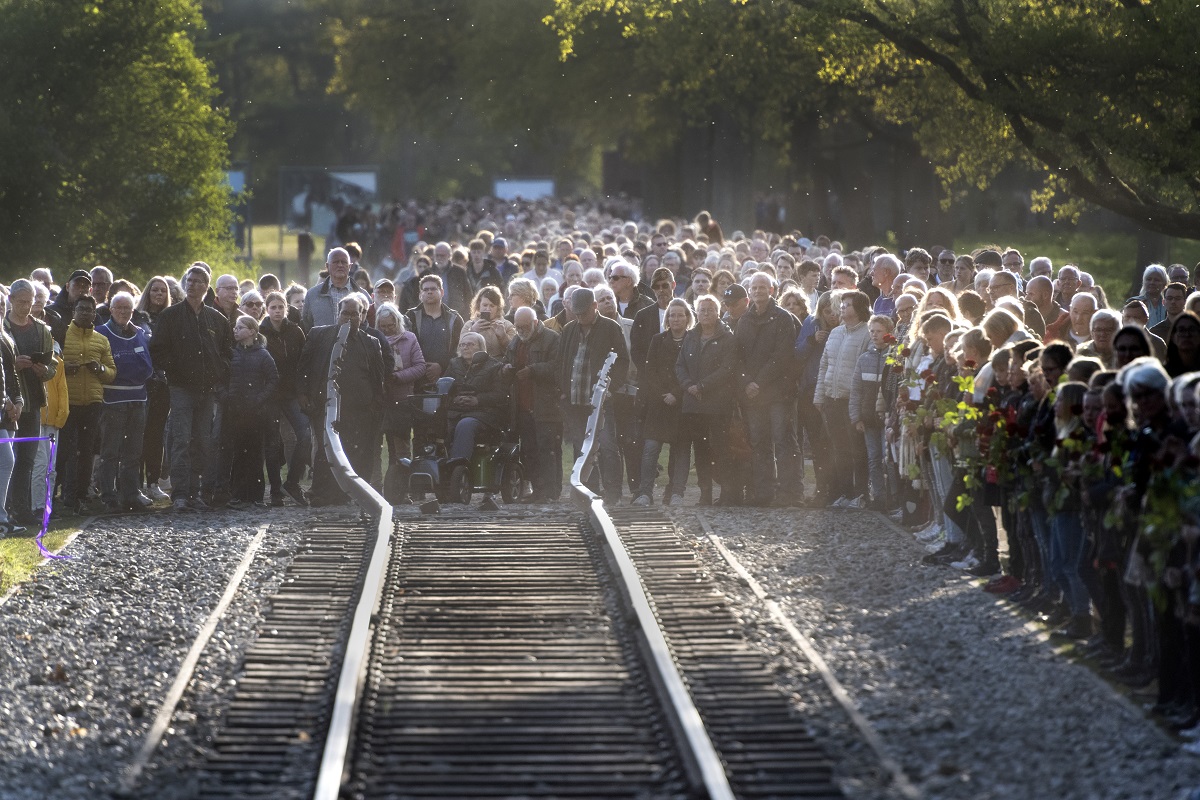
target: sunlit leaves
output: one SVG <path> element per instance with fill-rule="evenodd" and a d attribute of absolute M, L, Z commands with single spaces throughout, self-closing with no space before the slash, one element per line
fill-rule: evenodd
<path fill-rule="evenodd" d="M 7 99 L 0 113 L 0 229 L 11 264 L 45 264 L 62 269 L 108 261 L 129 275 L 145 275 L 201 257 L 215 258 L 227 251 L 227 191 L 223 183 L 229 127 L 225 117 L 211 106 L 215 92 L 205 63 L 193 52 L 192 35 L 201 22 L 195 2 L 176 0 L 147 4 L 129 0 L 110 0 L 104 3 L 0 1 L 0 95 Z"/>

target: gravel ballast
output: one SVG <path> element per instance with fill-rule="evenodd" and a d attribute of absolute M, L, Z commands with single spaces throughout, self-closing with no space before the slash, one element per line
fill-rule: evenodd
<path fill-rule="evenodd" d="M 192 773 L 235 680 L 237 665 L 259 619 L 261 602 L 271 594 L 291 557 L 308 512 L 298 509 L 273 509 L 268 513 L 160 514 L 96 519 L 65 551 L 71 558 L 47 564 L 0 608 L 0 639 L 5 655 L 0 661 L 0 797 L 4 800 L 93 798 L 110 796 L 118 790 L 122 770 L 133 760 L 196 634 L 217 603 L 259 525 L 270 525 L 264 541 L 228 610 L 205 649 L 163 744 L 156 752 L 133 795 L 158 798 L 189 797 L 194 790 Z"/>
<path fill-rule="evenodd" d="M 706 539 L 696 513 L 702 512 L 717 536 L 812 641 L 918 790 L 928 798 L 1178 798 L 1183 789 L 1200 785 L 1200 758 L 1188 755 L 1135 704 L 1126 699 L 1086 667 L 1055 651 L 1055 643 L 1009 606 L 981 590 L 981 583 L 954 569 L 920 565 L 923 547 L 876 513 L 849 511 L 701 509 L 676 508 L 675 517 L 727 592 L 742 606 L 744 622 L 751 635 L 773 658 L 778 680 L 826 743 L 848 798 L 900 797 L 818 675 Z"/>

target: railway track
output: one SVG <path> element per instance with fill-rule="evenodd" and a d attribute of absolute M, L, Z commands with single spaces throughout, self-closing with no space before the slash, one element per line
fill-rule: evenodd
<path fill-rule="evenodd" d="M 572 478 L 576 511 L 537 515 L 511 514 L 404 518 L 393 528 L 390 507 L 348 468 L 331 423 L 326 430 L 330 460 L 344 466 L 339 480 L 376 524 L 342 518 L 317 527 L 272 606 L 266 632 L 250 650 L 239 690 L 215 745 L 203 797 L 431 798 L 526 797 L 733 798 L 840 797 L 829 765 L 779 691 L 762 657 L 742 639 L 735 616 L 668 519 L 656 511 L 626 510 L 612 516 L 584 485 L 593 441 L 592 432 Z M 601 407 L 606 381 L 601 379 L 593 405 Z M 336 420 L 336 392 L 328 416 Z"/>

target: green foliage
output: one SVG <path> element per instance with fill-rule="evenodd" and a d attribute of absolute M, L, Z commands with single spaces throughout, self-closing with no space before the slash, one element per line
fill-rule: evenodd
<path fill-rule="evenodd" d="M 748 29 L 739 24 L 727 25 L 719 52 L 728 57 L 737 86 L 770 86 L 783 107 L 797 96 L 814 97 L 813 82 L 823 82 L 843 114 L 870 116 L 861 121 L 877 133 L 897 128 L 910 132 L 943 181 L 947 204 L 966 188 L 984 189 L 1013 163 L 1045 172 L 1045 184 L 1033 199 L 1039 208 L 1054 209 L 1063 220 L 1074 220 L 1087 202 L 1108 208 L 1153 230 L 1181 237 L 1200 230 L 1200 84 L 1200 51 L 1195 46 L 1195 4 L 1178 0 L 1149 3 L 1126 0 L 1083 0 L 1071 3 L 1033 3 L 1026 0 L 923 0 L 919 3 L 876 0 L 776 0 L 697 3 L 690 0 L 557 0 L 553 21 L 564 57 L 577 54 L 597 19 L 613 19 L 625 37 L 649 44 L 671 35 L 696 39 L 713 31 L 698 24 L 702 15 L 714 19 L 722 11 L 776 22 L 776 29 Z M 725 76 L 697 85 L 677 81 L 673 91 L 713 92 Z M 797 47 L 768 46 L 776 30 L 797 31 Z M 743 97 L 718 91 L 719 98 L 737 103 Z"/>
<path fill-rule="evenodd" d="M 218 260 L 228 253 L 228 189 L 224 181 L 230 127 L 223 114 L 212 107 L 214 91 L 207 64 L 194 53 L 192 35 L 202 22 L 194 0 L 160 0 L 152 4 L 130 0 L 0 0 L 0 139 L 0 235 L 8 257 L 22 275 L 41 263 L 63 270 L 105 262 L 127 275 L 140 277 L 175 268 L 195 258 Z"/>

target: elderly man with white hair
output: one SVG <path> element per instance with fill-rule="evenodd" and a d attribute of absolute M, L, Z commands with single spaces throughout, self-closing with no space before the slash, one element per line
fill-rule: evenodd
<path fill-rule="evenodd" d="M 1057 290 L 1053 299 L 1062 307 L 1069 309 L 1071 299 L 1080 289 L 1081 284 L 1079 268 L 1073 265 L 1067 265 L 1059 269 L 1057 284 Z"/>
<path fill-rule="evenodd" d="M 339 431 L 347 458 L 357 474 L 368 478 L 378 461 L 378 433 L 384 405 L 385 364 L 379 339 L 362 328 L 366 313 L 366 296 L 352 292 L 340 301 L 338 317 L 334 324 L 313 327 L 300 355 L 298 389 L 301 394 L 301 404 L 311 420 L 316 442 L 324 442 L 328 374 L 330 357 L 341 326 L 350 325 L 350 331 L 342 356 L 339 381 L 342 400 Z M 323 445 L 315 446 L 309 502 L 316 507 L 344 503 L 346 497 L 334 480 Z"/>
<path fill-rule="evenodd" d="M 562 437 L 562 418 L 558 377 L 559 335 L 539 321 L 532 308 L 518 308 L 513 318 L 517 334 L 510 342 L 505 357 L 505 374 L 513 383 L 512 392 L 516 407 L 516 425 L 526 477 L 532 487 L 531 502 L 552 502 L 560 497 L 562 486 L 561 449 Z"/>
<path fill-rule="evenodd" d="M 1090 338 L 1090 325 L 1092 317 L 1097 309 L 1097 301 L 1094 295 L 1084 292 L 1078 292 L 1072 297 L 1067 314 L 1054 324 L 1047 326 L 1044 342 L 1060 341 L 1067 342 L 1077 349 Z"/>
<path fill-rule="evenodd" d="M 872 310 L 873 314 L 895 318 L 895 280 L 902 270 L 902 262 L 892 254 L 882 254 L 874 259 L 871 272 L 871 279 L 874 286 L 880 291 L 880 295 L 874 302 Z"/>

